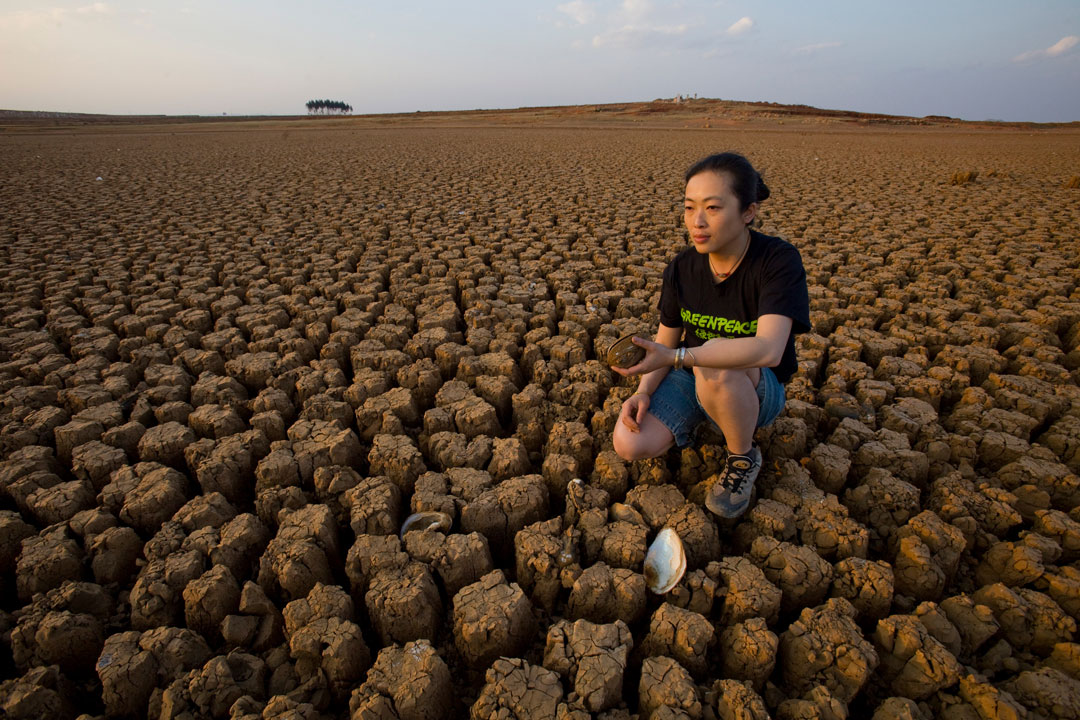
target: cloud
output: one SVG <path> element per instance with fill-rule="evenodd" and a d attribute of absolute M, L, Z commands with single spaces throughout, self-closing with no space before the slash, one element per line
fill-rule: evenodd
<path fill-rule="evenodd" d="M 801 47 L 795 48 L 793 52 L 797 53 L 806 54 L 813 53 L 818 51 L 832 48 L 841 47 L 843 43 L 834 41 L 835 42 L 825 42 L 807 45 Z"/>
<path fill-rule="evenodd" d="M 590 5 L 582 0 L 574 0 L 557 6 L 556 10 L 567 15 L 577 23 L 583 25 L 591 21 L 595 16 L 595 11 Z"/>
<path fill-rule="evenodd" d="M 684 35 L 688 29 L 688 25 L 669 25 L 665 26 L 643 25 L 625 25 L 625 26 L 596 35 L 592 42 L 594 47 L 613 47 L 617 48 L 638 47 L 656 44 Z"/>
<path fill-rule="evenodd" d="M 731 25 L 726 31 L 728 35 L 735 36 L 742 35 L 751 29 L 754 25 L 754 21 L 749 17 L 743 17 Z"/>
<path fill-rule="evenodd" d="M 1071 35 L 1064 37 L 1052 46 L 1044 49 L 1028 51 L 1020 54 L 1013 58 L 1013 62 L 1023 62 L 1037 58 L 1044 57 L 1056 57 L 1064 54 L 1080 43 L 1080 37 Z"/>
<path fill-rule="evenodd" d="M 112 9 L 107 3 L 98 2 L 92 4 L 75 8 L 49 8 L 32 10 L 18 11 L 0 15 L 0 29 L 10 29 L 27 30 L 46 25 L 59 25 L 69 18 L 78 17 L 86 18 L 112 14 Z"/>
<path fill-rule="evenodd" d="M 1052 46 L 1046 49 L 1047 56 L 1057 56 L 1066 52 L 1079 43 L 1080 43 L 1080 37 L 1074 36 L 1068 36 L 1064 37 Z"/>

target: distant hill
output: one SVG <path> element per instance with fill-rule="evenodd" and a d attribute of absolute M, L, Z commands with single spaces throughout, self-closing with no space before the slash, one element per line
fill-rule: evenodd
<path fill-rule="evenodd" d="M 307 123 L 372 126 L 426 124 L 448 125 L 665 127 L 708 128 L 744 124 L 833 124 L 903 126 L 1040 127 L 1080 127 L 1080 123 L 1045 124 L 987 121 L 967 121 L 940 115 L 914 117 L 818 108 L 812 106 L 702 98 L 669 98 L 649 101 L 572 106 L 524 107 L 512 109 L 487 109 L 337 116 L 278 116 L 112 115 L 0 109 L 0 129 L 96 126 L 122 126 L 139 125 L 301 121 Z"/>

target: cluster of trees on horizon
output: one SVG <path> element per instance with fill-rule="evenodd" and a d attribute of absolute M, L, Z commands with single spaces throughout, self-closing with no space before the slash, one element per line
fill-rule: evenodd
<path fill-rule="evenodd" d="M 333 113 L 342 114 L 350 114 L 353 109 L 351 105 L 341 101 L 329 100 L 322 99 L 320 100 L 309 100 L 306 104 L 308 114 L 329 114 Z"/>

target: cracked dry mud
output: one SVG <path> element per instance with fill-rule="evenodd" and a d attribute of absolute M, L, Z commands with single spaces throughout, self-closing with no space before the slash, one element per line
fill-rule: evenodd
<path fill-rule="evenodd" d="M 5 717 L 296 718 L 903 718 L 1080 718 L 1080 214 L 1077 190 L 1064 187 L 1080 162 L 1075 128 L 1034 132 L 789 124 L 677 133 L 635 129 L 391 127 L 296 124 L 18 131 L 0 136 L 0 699 Z M 764 170 L 774 195 L 762 208 L 762 229 L 794 242 L 806 262 L 814 331 L 798 338 L 800 363 L 781 419 L 758 435 L 766 460 L 752 508 L 737 522 L 721 522 L 702 509 L 703 492 L 724 462 L 717 436 L 658 460 L 626 463 L 611 451 L 611 429 L 631 386 L 605 367 L 602 356 L 618 336 L 653 333 L 662 267 L 684 243 L 678 211 L 681 170 L 707 151 L 740 149 Z M 689 561 L 683 580 L 663 598 L 647 592 L 643 572 L 645 550 L 664 526 L 678 530 Z M 399 535 L 403 519 L 415 512 L 442 513 L 449 525 Z M 951 174 L 975 169 L 974 182 L 950 186 Z"/>

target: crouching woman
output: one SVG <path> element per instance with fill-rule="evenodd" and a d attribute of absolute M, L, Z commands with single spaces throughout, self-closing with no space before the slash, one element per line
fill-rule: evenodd
<path fill-rule="evenodd" d="M 798 249 L 782 239 L 765 235 L 751 228 L 760 204 L 769 197 L 769 190 L 747 158 L 735 153 L 722 153 L 699 160 L 685 174 L 684 222 L 692 245 L 679 253 L 664 271 L 660 303 L 660 323 L 654 342 L 636 337 L 632 341 L 646 351 L 644 358 L 629 368 L 612 368 L 623 376 L 641 376 L 636 392 L 623 403 L 612 440 L 617 454 L 629 461 L 660 456 L 673 446 L 684 447 L 692 442 L 698 425 L 709 420 L 723 432 L 728 452 L 721 478 L 706 496 L 706 507 L 721 517 L 734 518 L 746 511 L 763 459 L 753 439 L 756 428 L 770 424 L 785 406 L 784 385 L 797 368 L 793 335 L 810 330 L 806 275 Z"/>

